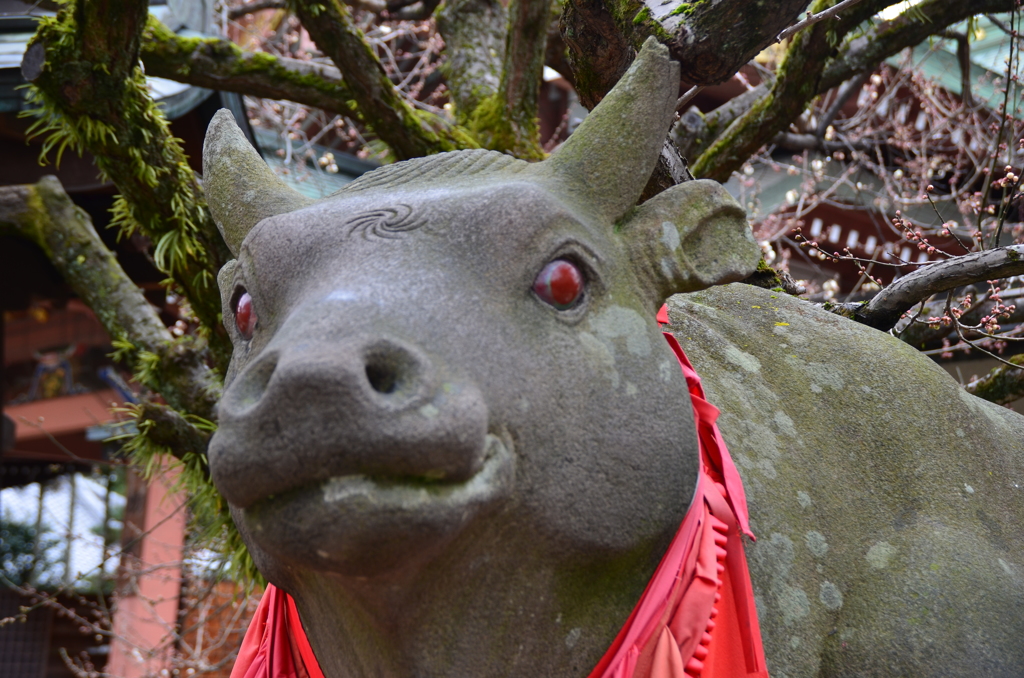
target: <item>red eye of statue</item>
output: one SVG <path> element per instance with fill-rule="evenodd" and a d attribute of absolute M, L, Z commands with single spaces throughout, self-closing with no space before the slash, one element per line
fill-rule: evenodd
<path fill-rule="evenodd" d="M 574 306 L 582 296 L 584 288 L 584 278 L 578 267 L 569 261 L 562 259 L 557 259 L 547 264 L 538 275 L 533 284 L 533 291 L 541 300 L 559 310 L 566 310 Z"/>
<path fill-rule="evenodd" d="M 235 304 L 235 319 L 237 328 L 242 337 L 247 341 L 251 339 L 257 322 L 257 317 L 252 305 L 252 300 L 251 295 L 247 292 L 243 292 L 238 298 Z"/>

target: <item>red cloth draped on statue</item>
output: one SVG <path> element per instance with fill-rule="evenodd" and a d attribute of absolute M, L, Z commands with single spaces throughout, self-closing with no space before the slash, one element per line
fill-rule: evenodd
<path fill-rule="evenodd" d="M 699 479 L 692 504 L 666 553 L 632 614 L 589 678 L 768 678 L 752 590 L 740 533 L 752 537 L 742 482 L 715 423 L 720 411 L 706 401 L 700 380 L 675 338 L 664 333 L 687 379 L 697 427 L 701 461 Z M 270 584 L 244 639 L 230 678 L 324 678 L 300 623 L 293 599 Z M 658 322 L 669 322 L 664 307 L 658 315 Z"/>
<path fill-rule="evenodd" d="M 243 640 L 230 678 L 324 678 L 301 624 L 294 600 L 286 593 L 269 583 Z"/>

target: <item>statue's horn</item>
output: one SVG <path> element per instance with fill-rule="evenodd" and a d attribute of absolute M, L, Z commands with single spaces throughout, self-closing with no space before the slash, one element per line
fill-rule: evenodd
<path fill-rule="evenodd" d="M 645 43 L 630 68 L 559 149 L 536 169 L 568 183 L 572 191 L 582 193 L 586 202 L 596 207 L 604 217 L 615 221 L 635 205 L 653 170 L 672 122 L 679 84 L 679 65 L 669 57 L 668 49 L 651 36 Z"/>
<path fill-rule="evenodd" d="M 314 202 L 288 186 L 278 178 L 244 136 L 229 110 L 221 109 L 214 116 L 207 130 L 203 151 L 204 190 L 211 213 L 229 249 L 237 256 L 240 245 L 250 230 L 263 219 L 304 207 Z"/>

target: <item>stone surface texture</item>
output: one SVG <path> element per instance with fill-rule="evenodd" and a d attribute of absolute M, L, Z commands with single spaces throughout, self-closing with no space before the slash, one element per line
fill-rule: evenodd
<path fill-rule="evenodd" d="M 736 284 L 670 299 L 671 329 L 700 373 L 710 401 L 722 410 L 719 425 L 744 480 L 757 542 L 747 548 L 769 667 L 773 678 L 808 676 L 1020 676 L 1024 668 L 1024 416 L 966 394 L 945 371 L 898 339 L 832 314 L 784 294 Z"/>

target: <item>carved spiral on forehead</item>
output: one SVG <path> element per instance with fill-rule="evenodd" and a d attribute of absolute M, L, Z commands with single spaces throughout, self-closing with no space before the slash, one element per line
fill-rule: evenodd
<path fill-rule="evenodd" d="M 358 234 L 368 239 L 378 238 L 385 239 L 398 239 L 404 234 L 420 228 L 427 223 L 427 219 L 421 214 L 417 215 L 411 206 L 399 203 L 393 207 L 369 210 L 358 213 L 348 220 L 344 227 L 348 235 Z"/>

